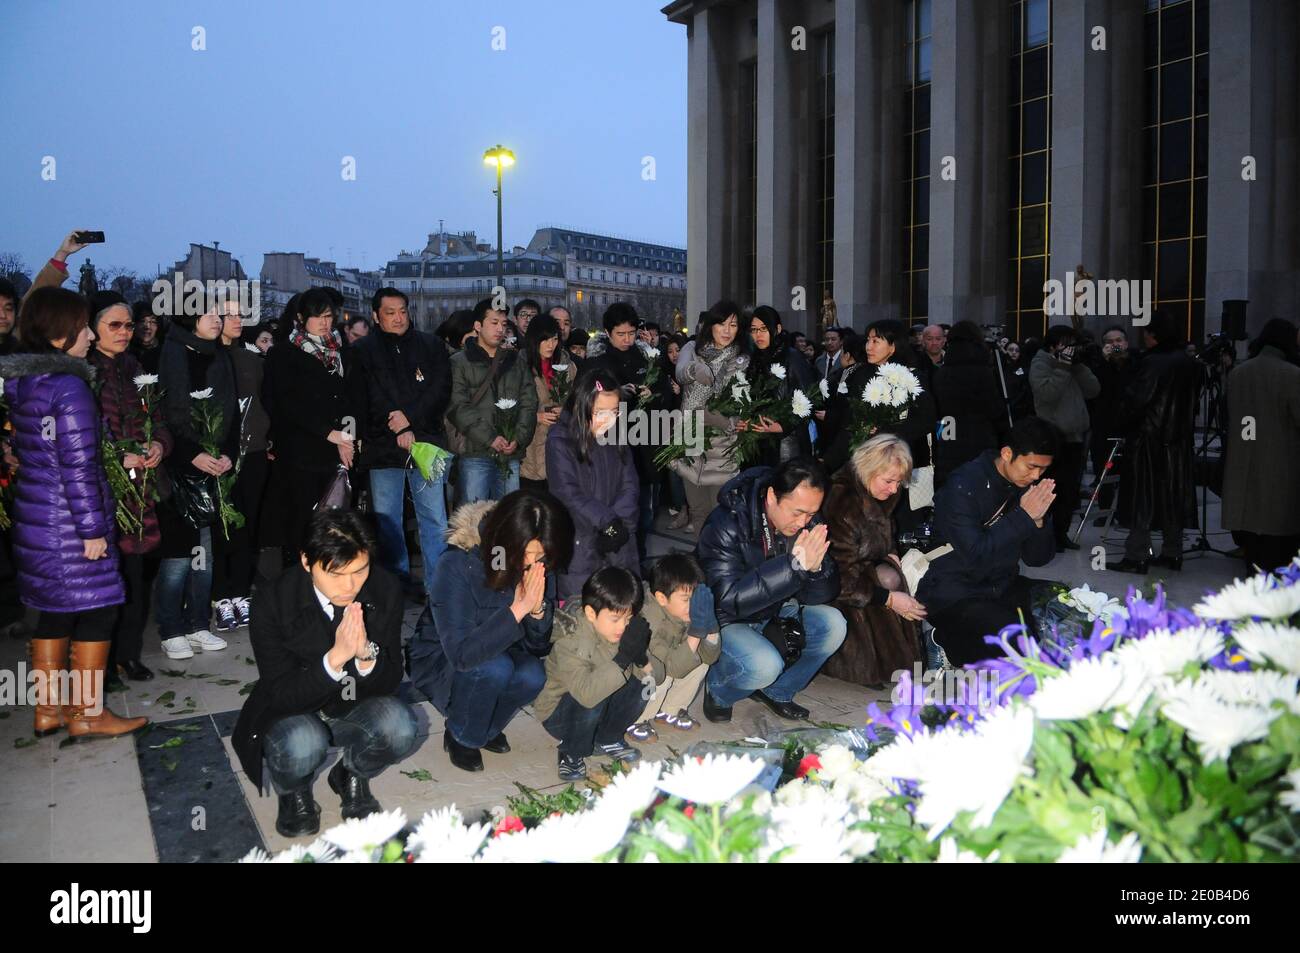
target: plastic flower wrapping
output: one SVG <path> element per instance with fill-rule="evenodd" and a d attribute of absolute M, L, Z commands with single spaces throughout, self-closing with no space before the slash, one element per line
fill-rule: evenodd
<path fill-rule="evenodd" d="M 454 807 L 439 808 L 409 827 L 400 809 L 347 823 L 274 857 L 254 849 L 244 862 L 1027 862 L 1102 863 L 1300 860 L 1300 619 L 1293 597 L 1300 594 L 1300 557 L 1289 566 L 1209 592 L 1193 611 L 1169 604 L 1158 586 L 1149 597 L 1131 588 L 1113 612 L 1097 613 L 1113 601 L 1101 593 L 1073 595 L 1079 617 L 1097 615 L 1086 638 L 1059 640 L 1050 631 L 1035 639 L 1017 625 L 987 638 L 1004 653 L 954 674 L 939 699 L 901 672 L 889 711 L 870 705 L 863 726 L 803 727 L 737 742 L 699 742 L 674 761 L 614 770 L 604 787 L 548 795 L 526 788 L 492 819 L 466 818 Z"/>

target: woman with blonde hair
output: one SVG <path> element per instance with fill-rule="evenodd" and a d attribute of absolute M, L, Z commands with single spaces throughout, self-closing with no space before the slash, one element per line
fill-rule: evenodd
<path fill-rule="evenodd" d="M 895 546 L 893 512 L 912 470 L 912 457 L 905 439 L 892 434 L 879 434 L 855 449 L 848 466 L 844 466 L 835 476 L 823 507 L 829 530 L 830 552 L 841 572 L 841 590 L 835 604 L 847 620 L 847 636 L 841 649 L 826 662 L 823 673 L 878 690 L 884 688 L 896 670 L 909 670 L 922 657 L 917 623 L 926 616 L 926 608 L 909 593 Z"/>

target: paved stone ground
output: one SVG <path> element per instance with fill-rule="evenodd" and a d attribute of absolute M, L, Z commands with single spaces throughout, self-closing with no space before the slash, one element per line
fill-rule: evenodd
<path fill-rule="evenodd" d="M 246 629 L 226 635 L 230 648 L 177 663 L 162 656 L 156 640 L 147 636 L 145 659 L 158 677 L 109 698 L 110 708 L 122 715 L 146 714 L 157 724 L 140 737 L 61 746 L 64 733 L 31 743 L 31 712 L 26 706 L 0 710 L 0 861 L 214 861 L 235 859 L 256 844 L 275 851 L 288 845 L 274 830 L 276 798 L 259 796 L 241 772 L 228 740 L 247 684 L 256 678 Z M 554 742 L 527 709 L 507 730 L 514 751 L 506 755 L 484 754 L 486 771 L 471 775 L 452 768 L 442 748 L 443 719 L 428 702 L 416 702 L 423 740 L 410 758 L 373 781 L 372 789 L 385 808 L 401 806 L 413 820 L 431 808 L 456 803 L 468 812 L 504 803 L 518 782 L 540 789 L 558 788 Z M 1123 530 L 1101 540 L 1098 529 L 1088 526 L 1081 540 L 1083 550 L 1065 553 L 1030 575 L 1122 594 L 1136 578 L 1091 570 L 1092 546 L 1105 545 L 1113 559 L 1122 555 Z M 719 726 L 704 722 L 689 734 L 666 729 L 658 742 L 643 746 L 648 758 L 667 758 L 698 740 L 737 739 L 787 727 L 754 701 L 738 703 L 732 724 Z M 887 695 L 820 675 L 799 698 L 817 720 L 861 726 L 865 707 L 873 698 L 887 703 Z M 1182 573 L 1164 572 L 1171 597 L 1186 604 L 1245 571 L 1240 562 L 1209 553 L 1187 557 Z M 335 757 L 332 753 L 314 784 L 324 829 L 340 821 L 338 801 L 324 778 Z M 662 529 L 651 538 L 651 555 L 691 546 L 690 538 Z M 9 640 L 0 645 L 0 668 L 14 671 L 25 655 L 25 643 Z M 412 606 L 405 619 L 408 636 L 420 611 Z M 1218 548 L 1232 548 L 1225 534 L 1211 539 Z M 433 780 L 418 780 L 404 773 L 423 769 Z M 1217 501 L 1211 507 L 1209 525 L 1218 526 Z M 174 737 L 184 739 L 177 747 L 161 747 Z M 1162 578 L 1154 572 L 1146 583 Z"/>

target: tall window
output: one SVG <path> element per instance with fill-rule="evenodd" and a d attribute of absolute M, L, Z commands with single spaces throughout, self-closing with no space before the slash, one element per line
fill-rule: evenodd
<path fill-rule="evenodd" d="M 814 219 L 815 235 L 813 261 L 815 283 L 813 300 L 809 302 L 820 318 L 822 301 L 827 294 L 833 294 L 834 222 L 834 37 L 834 29 L 818 34 L 816 47 L 815 120 L 815 147 L 816 203 Z M 821 329 L 819 320 L 817 332 L 819 339 Z"/>
<path fill-rule="evenodd" d="M 906 158 L 904 169 L 904 201 L 906 210 L 903 241 L 903 316 L 909 322 L 928 317 L 929 192 L 930 178 L 929 174 L 931 95 L 931 0 L 906 0 L 908 26 L 907 43 L 907 79 L 904 139 Z"/>
<path fill-rule="evenodd" d="M 1051 0 L 1011 0 L 1012 52 L 1010 67 L 1010 228 L 1011 246 L 1007 290 L 1007 332 L 1017 338 L 1044 334 L 1047 324 L 1043 286 L 1050 269 L 1049 241 L 1051 129 Z"/>
<path fill-rule="evenodd" d="M 1209 18 L 1206 0 L 1148 0 L 1145 21 L 1146 92 L 1143 151 L 1145 159 L 1143 197 L 1144 276 L 1154 282 L 1155 304 L 1185 319 L 1185 334 L 1198 341 L 1204 333 L 1206 242 L 1208 103 L 1208 38 Z"/>
<path fill-rule="evenodd" d="M 751 61 L 740 66 L 741 179 L 739 215 L 739 241 L 742 252 L 742 286 L 745 290 L 745 303 L 756 304 L 757 259 L 757 62 Z"/>

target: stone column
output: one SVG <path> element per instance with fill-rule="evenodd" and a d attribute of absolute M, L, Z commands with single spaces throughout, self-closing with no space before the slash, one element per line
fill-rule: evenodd
<path fill-rule="evenodd" d="M 795 94 L 798 81 L 794 57 L 811 53 L 795 53 L 790 45 L 791 29 L 798 22 L 797 5 L 779 0 L 758 0 L 757 114 L 756 303 L 768 303 L 787 315 L 793 327 L 799 327 L 799 315 L 790 314 L 791 290 L 796 283 L 794 254 L 798 191 L 796 150 L 800 144 L 798 102 Z M 742 258 L 749 236 L 737 235 L 737 251 Z"/>
<path fill-rule="evenodd" d="M 721 121 L 724 111 L 735 111 L 724 95 L 723 63 L 730 58 L 721 54 L 726 45 L 730 19 L 719 7 L 696 10 L 690 25 L 688 40 L 688 251 L 686 318 L 688 328 L 694 330 L 697 314 L 722 295 L 725 272 L 732 271 L 725 265 L 724 220 L 728 213 L 726 202 L 729 189 L 725 124 Z"/>

